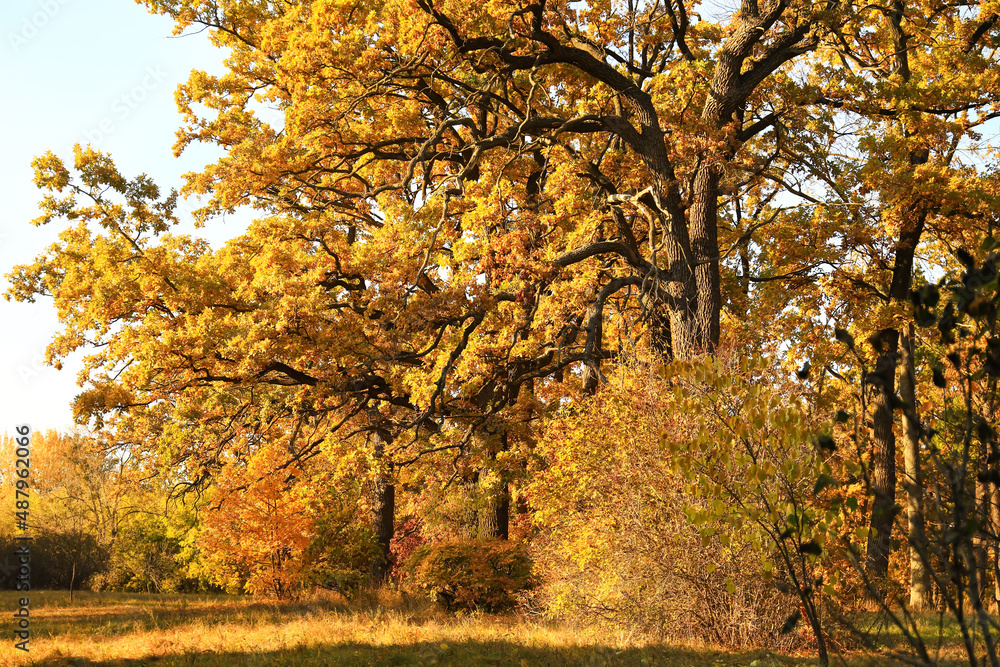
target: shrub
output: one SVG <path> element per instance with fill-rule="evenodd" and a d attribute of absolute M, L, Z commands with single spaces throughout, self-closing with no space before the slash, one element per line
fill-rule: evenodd
<path fill-rule="evenodd" d="M 195 592 L 205 588 L 207 583 L 189 575 L 190 565 L 197 557 L 197 552 L 189 548 L 189 532 L 196 530 L 197 520 L 194 509 L 177 505 L 168 516 L 148 514 L 133 516 L 120 527 L 114 543 L 108 570 L 104 577 L 93 580 L 93 585 L 118 590 L 168 593 Z"/>
<path fill-rule="evenodd" d="M 315 522 L 314 535 L 303 554 L 303 571 L 305 583 L 336 591 L 348 599 L 354 598 L 370 581 L 370 565 L 373 560 L 380 557 L 379 548 L 370 527 L 359 524 L 354 511 L 342 504 L 333 505 L 332 499 L 318 509 L 320 513 Z"/>
<path fill-rule="evenodd" d="M 732 369 L 713 369 L 715 362 L 708 360 L 684 374 L 671 372 L 678 366 L 620 366 L 596 395 L 585 402 L 569 404 L 549 415 L 536 450 L 542 464 L 525 490 L 538 532 L 531 549 L 543 581 L 534 596 L 538 607 L 551 617 L 614 628 L 626 627 L 661 639 L 707 641 L 738 649 L 760 646 L 789 651 L 803 642 L 794 635 L 774 632 L 801 603 L 785 584 L 787 573 L 769 541 L 724 498 L 699 477 L 708 460 L 725 455 L 730 462 L 715 464 L 728 475 L 719 488 L 745 488 L 748 477 L 743 467 L 731 465 L 741 454 L 726 440 L 727 424 L 762 422 L 749 436 L 760 431 L 775 451 L 761 452 L 762 459 L 797 462 L 807 458 L 811 446 L 796 441 L 778 452 L 776 448 L 786 440 L 773 436 L 766 420 L 783 416 L 778 407 L 745 412 L 762 401 L 756 386 L 771 386 L 772 378 L 753 376 L 733 362 Z M 705 406 L 695 411 L 692 400 L 703 398 Z M 785 401 L 797 400 L 789 391 L 782 395 Z M 722 386 L 711 393 L 709 384 Z"/>
<path fill-rule="evenodd" d="M 31 584 L 33 588 L 66 590 L 70 587 L 77 591 L 89 580 L 103 571 L 108 555 L 107 550 L 100 545 L 94 536 L 80 530 L 70 530 L 57 531 L 51 530 L 37 532 L 31 542 Z M 0 553 L 10 555 L 6 572 L 0 572 L 0 587 L 13 590 L 18 584 L 14 553 L 14 548 L 24 545 L 12 534 L 0 535 Z"/>
<path fill-rule="evenodd" d="M 419 517 L 405 516 L 399 520 L 390 544 L 390 560 L 392 565 L 390 575 L 393 581 L 400 583 L 405 576 L 406 565 L 409 559 L 416 550 L 428 542 L 427 538 L 424 534 L 424 523 Z"/>
<path fill-rule="evenodd" d="M 448 609 L 484 609 L 490 613 L 513 607 L 516 593 L 534 588 L 534 580 L 531 561 L 522 543 L 499 540 L 460 540 L 422 546 L 415 550 L 406 565 L 406 575 L 413 586 L 428 592 Z"/>

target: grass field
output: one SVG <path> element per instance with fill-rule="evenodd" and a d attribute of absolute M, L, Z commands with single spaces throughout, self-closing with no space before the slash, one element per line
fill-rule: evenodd
<path fill-rule="evenodd" d="M 670 667 L 691 665 L 775 667 L 810 662 L 761 653 L 734 654 L 707 649 L 643 644 L 624 634 L 617 636 L 555 626 L 514 616 L 448 616 L 427 604 L 395 600 L 384 606 L 371 603 L 348 607 L 323 599 L 294 603 L 266 603 L 248 597 L 77 593 L 72 605 L 66 592 L 34 592 L 30 594 L 31 641 L 28 655 L 14 648 L 13 633 L 18 594 L 0 593 L 0 612 L 6 620 L 0 652 L 0 665 L 347 665 L 452 665 L 457 666 L 500 665 L 662 665 Z"/>
<path fill-rule="evenodd" d="M 31 641 L 29 654 L 15 649 L 13 635 L 18 594 L 0 592 L 0 613 L 6 620 L 0 647 L 0 665 L 337 665 L 354 666 L 427 665 L 476 666 L 639 665 L 731 667 L 780 667 L 816 664 L 811 660 L 761 652 L 733 653 L 702 647 L 669 646 L 640 642 L 626 633 L 614 634 L 558 626 L 518 616 L 448 615 L 421 601 L 390 599 L 346 606 L 324 597 L 298 603 L 270 603 L 251 598 L 224 596 L 77 593 L 72 605 L 66 592 L 34 592 L 30 594 Z M 852 666 L 886 664 L 856 657 L 847 661 Z"/>

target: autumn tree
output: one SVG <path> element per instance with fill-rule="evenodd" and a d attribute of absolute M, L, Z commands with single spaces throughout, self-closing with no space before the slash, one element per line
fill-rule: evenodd
<path fill-rule="evenodd" d="M 32 485 L 42 496 L 56 523 L 67 521 L 91 534 L 102 547 L 113 549 L 118 532 L 130 518 L 149 509 L 149 496 L 142 471 L 137 470 L 128 452 L 118 451 L 100 438 L 81 433 L 65 433 L 49 430 L 35 436 L 32 452 L 33 474 Z"/>
<path fill-rule="evenodd" d="M 50 430 L 33 434 L 30 483 L 31 502 L 30 525 L 38 554 L 39 586 L 67 587 L 72 591 L 86 585 L 102 588 L 132 588 L 139 581 L 160 591 L 185 582 L 178 572 L 181 568 L 174 560 L 178 540 L 160 539 L 153 534 L 158 528 L 163 532 L 183 530 L 194 514 L 182 503 L 168 503 L 171 479 L 166 470 L 157 476 L 126 450 L 108 442 L 104 435 L 75 431 L 67 433 Z M 0 472 L 6 483 L 16 481 L 10 461 Z M 141 561 L 148 562 L 147 566 L 134 568 Z"/>
<path fill-rule="evenodd" d="M 312 3 L 262 10 L 206 3 L 149 2 L 150 7 L 173 15 L 180 29 L 195 23 L 212 28 L 219 44 L 235 50 L 230 72 L 219 78 L 196 72 L 180 97 L 189 122 L 178 147 L 193 141 L 220 143 L 230 154 L 191 183 L 194 190 L 213 192 L 213 211 L 248 203 L 303 215 L 319 211 L 344 214 L 334 224 L 355 241 L 381 228 L 394 213 L 431 207 L 423 242 L 401 273 L 408 292 L 431 288 L 464 234 L 474 235 L 484 246 L 466 260 L 491 277 L 494 298 L 505 280 L 522 301 L 541 300 L 597 259 L 617 270 L 586 281 L 576 319 L 594 306 L 583 327 L 588 364 L 598 361 L 596 332 L 609 298 L 633 287 L 649 298 L 648 317 L 662 328 L 659 343 L 683 358 L 717 344 L 721 304 L 718 223 L 719 190 L 728 165 L 739 170 L 740 147 L 776 122 L 775 100 L 759 98 L 774 73 L 793 58 L 816 47 L 820 20 L 830 20 L 834 4 L 817 7 L 747 1 L 726 23 L 692 20 L 695 8 L 682 3 L 618 5 L 596 3 L 576 10 L 569 3 L 503 4 L 469 7 L 420 1 L 345 7 L 338 3 Z M 283 127 L 273 128 L 256 118 L 254 99 L 284 111 Z M 196 103 L 217 111 L 214 117 L 197 115 Z M 239 167 L 250 160 L 257 165 L 252 179 Z M 475 222 L 484 214 L 494 219 L 482 229 Z"/>
<path fill-rule="evenodd" d="M 828 63 L 815 71 L 819 105 L 835 113 L 826 131 L 835 155 L 823 165 L 806 158 L 815 181 L 826 194 L 826 212 L 835 204 L 850 210 L 830 214 L 840 222 L 837 238 L 846 251 L 831 273 L 828 307 L 844 322 L 853 322 L 854 331 L 869 340 L 872 356 L 863 381 L 871 410 L 873 455 L 871 484 L 873 495 L 866 567 L 871 577 L 886 577 L 896 500 L 896 416 L 902 414 L 905 469 L 904 484 L 911 542 L 922 540 L 922 494 L 918 450 L 920 425 L 916 412 L 913 325 L 908 303 L 914 277 L 926 272 L 933 253 L 920 254 L 921 243 L 928 230 L 937 241 L 954 247 L 968 244 L 995 219 L 996 171 L 983 163 L 974 145 L 981 127 L 996 117 L 1000 84 L 991 35 L 997 16 L 988 5 L 901 1 L 849 17 L 825 53 Z M 911 602 L 920 606 L 927 596 L 927 577 L 914 551 Z M 897 389 L 908 408 L 900 411 Z M 834 137 L 844 127 L 847 139 Z"/>
<path fill-rule="evenodd" d="M 186 463 L 193 479 L 207 479 L 229 446 L 238 447 L 244 433 L 284 441 L 291 460 L 308 458 L 331 433 L 361 433 L 374 454 L 372 488 L 383 504 L 373 512 L 391 533 L 394 471 L 428 453 L 463 455 L 501 434 L 524 387 L 537 381 L 550 398 L 575 390 L 582 366 L 587 387 L 601 377 L 601 362 L 617 356 L 604 339 L 644 331 L 649 345 L 681 358 L 712 350 L 721 335 L 719 203 L 733 173 L 748 179 L 766 169 L 745 146 L 777 121 L 775 100 L 797 89 L 782 66 L 813 48 L 836 6 L 749 2 L 722 23 L 694 19 L 694 5 L 485 5 L 472 8 L 422 2 L 361 5 L 326 2 L 277 5 L 147 2 L 186 26 L 207 26 L 218 46 L 229 49 L 228 72 L 218 78 L 196 71 L 178 95 L 186 121 L 177 150 L 197 141 L 219 144 L 227 155 L 189 179 L 188 191 L 210 195 L 202 218 L 246 204 L 263 215 L 245 235 L 214 252 L 196 239 L 167 234 L 176 202 L 143 177 L 127 180 L 104 155 L 80 149 L 72 172 L 52 155 L 37 161 L 38 185 L 49 192 L 38 222 L 73 221 L 50 252 L 12 274 L 16 299 L 53 295 L 67 326 L 48 349 L 53 362 L 76 349 L 89 348 L 87 390 L 76 403 L 81 419 L 111 420 L 127 440 Z M 260 119 L 269 105 L 281 116 L 271 124 Z"/>

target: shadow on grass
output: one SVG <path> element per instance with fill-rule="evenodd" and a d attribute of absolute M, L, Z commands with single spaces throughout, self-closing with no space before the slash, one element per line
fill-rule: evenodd
<path fill-rule="evenodd" d="M 68 602 L 68 593 L 61 591 L 40 591 L 30 593 L 32 616 L 37 637 L 57 637 L 71 634 L 110 637 L 151 630 L 166 630 L 193 623 L 215 625 L 229 623 L 263 622 L 280 623 L 304 618 L 312 614 L 368 614 L 396 612 L 399 624 L 418 625 L 441 619 L 446 615 L 430 603 L 398 600 L 396 605 L 383 606 L 374 601 L 351 605 L 339 600 L 319 599 L 308 601 L 262 601 L 246 597 L 220 596 L 191 597 L 150 594 L 110 594 L 80 593 L 72 605 Z M 0 608 L 16 609 L 15 595 L 6 592 L 0 596 Z"/>
<path fill-rule="evenodd" d="M 77 658 L 63 658 L 32 663 L 49 667 L 78 667 L 160 665 L 165 666 L 218 666 L 229 665 L 280 666 L 293 665 L 351 667 L 421 666 L 432 665 L 461 667 L 484 666 L 520 666 L 537 667 L 595 665 L 620 667 L 654 665 L 666 667 L 725 666 L 779 667 L 810 664 L 809 662 L 757 653 L 738 654 L 665 647 L 646 647 L 619 651 L 603 647 L 533 647 L 504 642 L 467 642 L 460 642 L 375 646 L 366 644 L 350 643 L 252 653 L 201 653 L 100 661 Z"/>
<path fill-rule="evenodd" d="M 102 635 L 107 637 L 154 629 L 165 630 L 196 622 L 213 624 L 244 623 L 249 619 L 259 622 L 273 622 L 278 623 L 295 619 L 317 609 L 306 609 L 276 608 L 270 605 L 262 604 L 235 607 L 222 605 L 209 607 L 183 608 L 144 607 L 136 605 L 122 606 L 116 609 L 100 608 L 80 608 L 68 612 L 44 609 L 32 610 L 39 636 L 55 637 L 64 634 Z"/>

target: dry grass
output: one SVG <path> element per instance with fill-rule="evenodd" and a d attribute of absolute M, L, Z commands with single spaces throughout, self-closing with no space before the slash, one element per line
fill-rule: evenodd
<path fill-rule="evenodd" d="M 298 602 L 269 602 L 254 598 L 219 595 L 152 595 L 109 593 L 78 593 L 72 605 L 67 592 L 31 592 L 30 597 L 32 639 L 28 655 L 14 648 L 12 616 L 19 594 L 0 591 L 0 615 L 7 619 L 0 646 L 0 665 L 214 665 L 321 665 L 346 666 L 435 665 L 462 667 L 482 666 L 659 665 L 666 667 L 786 667 L 816 664 L 809 658 L 774 655 L 766 652 L 732 653 L 707 647 L 667 645 L 647 642 L 624 631 L 616 633 L 554 624 L 523 616 L 449 615 L 425 601 L 388 594 L 347 605 L 330 596 L 318 596 Z M 945 623 L 943 665 L 962 664 L 955 628 Z M 898 663 L 855 655 L 833 663 L 859 667 L 879 667 Z M 936 635 L 937 618 L 931 613 L 921 620 L 927 635 Z M 899 640 L 890 634 L 882 636 L 891 644 Z"/>
<path fill-rule="evenodd" d="M 643 643 L 623 632 L 617 635 L 558 626 L 523 617 L 477 615 L 449 616 L 423 601 L 392 597 L 345 606 L 333 598 L 319 597 L 295 603 L 268 603 L 249 597 L 78 593 L 72 605 L 66 592 L 31 592 L 32 636 L 29 655 L 13 648 L 11 620 L 0 647 L 0 665 L 420 665 L 659 665 L 677 667 L 693 665 L 775 667 L 810 662 L 759 653 L 736 654 L 695 647 L 674 647 Z M 0 593 L 0 608 L 7 619 L 16 609 L 16 593 Z"/>

